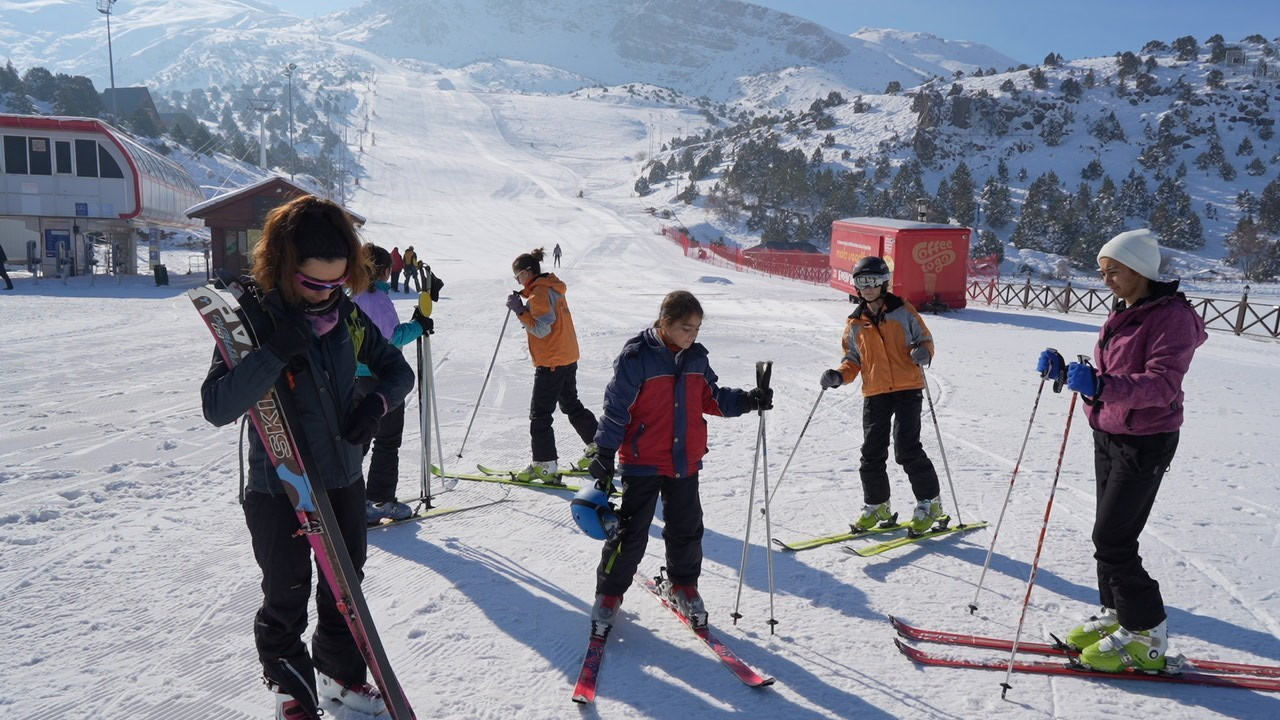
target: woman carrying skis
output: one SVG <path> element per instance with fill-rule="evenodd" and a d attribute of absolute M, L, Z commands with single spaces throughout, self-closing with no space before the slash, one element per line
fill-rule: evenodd
<path fill-rule="evenodd" d="M 370 441 L 387 411 L 402 402 L 415 380 L 400 351 L 384 339 L 375 324 L 344 294 L 343 287 L 365 289 L 370 281 L 358 238 L 346 213 L 332 202 L 306 194 L 270 212 L 261 238 L 254 250 L 250 292 L 261 294 L 262 311 L 247 319 L 265 341 L 230 369 L 217 352 L 201 389 L 204 417 L 217 427 L 236 421 L 277 383 L 286 367 L 291 370 L 299 414 L 292 429 L 298 442 L 309 450 L 308 474 L 317 492 L 327 492 L 347 551 L 360 577 L 366 554 L 366 525 L 361 447 Z M 319 717 L 316 677 L 319 673 L 319 696 L 367 714 L 386 712 L 380 692 L 367 682 L 367 666 L 326 582 L 317 583 L 317 623 L 309 654 L 301 636 L 307 624 L 312 577 L 311 545 L 299 531 L 299 520 L 257 432 L 250 434 L 248 487 L 243 506 L 254 554 L 262 573 L 263 601 L 254 621 L 254 636 L 266 683 L 276 694 L 276 717 L 294 720 Z M 379 379 L 371 394 L 355 402 L 356 364 L 364 363 Z M 256 303 L 246 299 L 242 315 L 250 316 Z"/>
<path fill-rule="evenodd" d="M 707 450 L 707 425 L 703 415 L 730 417 L 772 407 L 772 390 L 719 388 L 705 347 L 696 341 L 705 314 L 696 296 L 686 291 L 675 291 L 665 296 L 655 325 L 627 341 L 614 364 L 614 375 L 605 391 L 604 412 L 595 441 L 600 450 L 588 469 L 606 495 L 611 492 L 616 456 L 624 487 L 617 534 L 605 542 L 597 572 L 596 597 L 592 613 L 592 633 L 607 636 L 618 607 L 644 555 L 658 496 L 663 499 L 667 578 L 660 589 L 696 628 L 705 626 L 708 616 L 697 588 L 702 559 L 703 516 L 698 489 L 702 459 Z"/>
<path fill-rule="evenodd" d="M 515 477 L 523 481 L 538 481 L 549 484 L 560 484 L 556 440 L 552 427 L 553 413 L 557 404 L 586 446 L 585 454 L 574 466 L 584 470 L 596 453 L 592 440 L 599 426 L 595 415 L 584 407 L 578 396 L 576 377 L 579 349 L 572 317 L 567 303 L 565 283 L 551 273 L 542 273 L 540 266 L 545 251 L 539 248 L 517 257 L 512 266 L 515 281 L 522 285 L 522 290 L 512 292 L 506 302 L 507 308 L 515 314 L 527 333 L 529 351 L 535 368 L 534 386 L 530 404 L 530 426 L 532 462 Z"/>
<path fill-rule="evenodd" d="M 1042 376 L 1061 377 L 1065 372 L 1068 387 L 1082 396 L 1093 433 L 1097 504 L 1093 533 L 1102 614 L 1068 632 L 1065 642 L 1081 650 L 1080 662 L 1100 671 L 1119 671 L 1131 666 L 1146 671 L 1166 668 L 1167 618 L 1159 585 L 1142 566 L 1138 539 L 1151 511 L 1162 480 L 1176 452 L 1183 415 L 1182 382 L 1196 350 L 1207 338 L 1203 321 L 1178 288 L 1178 281 L 1160 282 L 1161 252 L 1155 235 L 1147 228 L 1118 234 L 1100 249 L 1097 258 L 1103 280 L 1117 300 L 1101 330 L 1094 351 L 1096 369 L 1079 361 L 1065 366 L 1062 356 L 1050 348 L 1041 353 L 1037 367 Z"/>
<path fill-rule="evenodd" d="M 863 490 L 864 510 L 851 525 L 855 533 L 897 521 L 890 508 L 890 485 L 886 468 L 891 434 L 894 445 L 894 458 L 907 474 L 917 503 L 907 529 L 913 534 L 923 533 L 936 523 L 949 522 L 940 505 L 938 475 L 920 440 L 922 398 L 925 379 L 921 366 L 930 363 L 933 355 L 933 340 L 923 320 L 912 305 L 889 291 L 890 270 L 884 259 L 872 256 L 861 259 L 853 268 L 853 281 L 861 299 L 848 319 L 841 342 L 845 353 L 839 368 L 825 371 L 819 380 L 822 388 L 834 388 L 851 382 L 861 373 L 864 399 L 862 422 L 863 434 L 859 472 Z"/>
<path fill-rule="evenodd" d="M 366 515 L 368 524 L 375 525 L 384 520 L 403 520 L 412 516 L 413 511 L 407 504 L 397 501 L 396 492 L 399 475 L 399 452 L 402 441 L 406 403 L 400 402 L 384 415 L 371 442 L 364 445 L 361 450 L 367 454 L 372 446 L 372 455 L 366 481 Z M 399 324 L 394 305 L 388 294 L 393 258 L 384 248 L 371 244 L 364 245 L 365 258 L 372 270 L 371 283 L 367 290 L 353 296 L 355 304 L 363 310 L 378 328 L 381 334 L 398 349 L 429 333 L 433 333 L 433 319 L 423 316 L 416 306 L 411 321 Z M 380 379 L 364 364 L 359 363 L 356 373 L 356 397 L 361 400 L 376 389 Z"/>

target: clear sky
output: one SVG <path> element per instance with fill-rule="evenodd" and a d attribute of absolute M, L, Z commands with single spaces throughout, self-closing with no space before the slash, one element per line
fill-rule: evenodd
<path fill-rule="evenodd" d="M 929 32 L 947 39 L 977 41 L 1024 63 L 1037 64 L 1050 50 L 1071 58 L 1111 55 L 1120 50 L 1138 51 L 1149 39 L 1170 40 L 1189 33 L 1201 41 L 1218 32 L 1230 42 L 1258 32 L 1269 39 L 1280 37 L 1280 0 L 1075 0 L 1071 2 L 1048 2 L 1044 0 L 754 0 L 755 4 L 767 6 L 818 22 L 836 32 L 851 33 L 865 26 Z M 281 8 L 306 18 L 357 5 L 357 0 L 267 0 Z"/>

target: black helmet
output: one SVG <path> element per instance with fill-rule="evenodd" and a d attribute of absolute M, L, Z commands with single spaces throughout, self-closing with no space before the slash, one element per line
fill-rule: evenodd
<path fill-rule="evenodd" d="M 887 289 L 890 278 L 890 271 L 888 265 L 881 257 L 869 256 L 863 258 L 857 262 L 852 271 L 853 285 L 858 288 L 864 288 L 881 287 Z"/>
<path fill-rule="evenodd" d="M 863 258 L 857 262 L 852 271 L 852 276 L 857 277 L 863 275 L 888 275 L 890 270 L 887 264 L 882 258 L 874 256 L 869 256 Z"/>

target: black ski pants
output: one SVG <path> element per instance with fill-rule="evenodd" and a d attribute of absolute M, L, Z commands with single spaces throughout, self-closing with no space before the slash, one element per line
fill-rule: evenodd
<path fill-rule="evenodd" d="M 4 261 L 0 261 L 0 279 L 4 280 L 6 287 L 5 289 L 13 289 L 14 286 L 7 272 Z"/>
<path fill-rule="evenodd" d="M 399 454 L 402 443 L 405 418 L 405 404 L 401 403 L 387 412 L 380 420 L 378 428 L 369 444 L 364 445 L 362 450 L 365 455 L 372 453 L 369 469 L 366 479 L 366 499 L 378 503 L 397 500 L 396 492 L 399 476 Z M 378 379 L 370 376 L 356 377 L 356 388 L 355 395 L 357 403 L 377 388 Z"/>
<path fill-rule="evenodd" d="M 608 595 L 623 595 L 631 583 L 645 552 L 659 494 L 663 500 L 664 524 L 662 535 L 665 543 L 667 576 L 675 584 L 696 586 L 701 572 L 702 557 L 703 517 L 698 488 L 698 474 L 682 478 L 663 476 L 625 476 L 623 480 L 624 490 L 619 510 L 620 530 L 614 538 L 605 542 L 597 572 L 596 593 Z"/>
<path fill-rule="evenodd" d="M 863 413 L 863 439 L 859 472 L 863 488 L 863 502 L 870 506 L 888 501 L 891 495 L 887 466 L 889 443 L 892 435 L 895 461 L 905 470 L 917 501 L 939 497 L 939 481 L 935 468 L 925 452 L 920 440 L 923 393 L 918 389 L 884 393 L 864 398 Z"/>
<path fill-rule="evenodd" d="M 583 405 L 579 398 L 576 383 L 577 362 L 565 366 L 536 368 L 530 411 L 530 430 L 533 461 L 543 462 L 557 460 L 556 438 L 552 426 L 553 413 L 557 404 L 585 445 L 592 443 L 598 427 L 597 417 Z"/>
<path fill-rule="evenodd" d="M 296 534 L 300 524 L 292 504 L 287 496 L 248 491 L 243 506 L 256 560 L 262 572 L 263 603 L 255 617 L 254 634 L 259 657 L 268 676 L 281 682 L 282 668 L 293 668 L 289 675 L 300 672 L 314 694 L 315 675 L 307 676 L 311 667 L 345 683 L 366 682 L 367 667 L 346 623 L 336 606 L 333 592 L 324 577 L 317 574 L 317 626 L 312 638 L 310 659 L 302 637 L 308 622 L 308 608 L 312 583 L 312 550 L 307 538 Z M 366 520 L 364 484 L 356 482 L 343 488 L 327 491 L 344 543 L 361 580 L 366 556 Z"/>
<path fill-rule="evenodd" d="M 1174 457 L 1179 439 L 1179 431 L 1142 436 L 1113 434 L 1095 430 L 1094 436 L 1097 507 L 1092 537 L 1094 543 L 1101 605 L 1116 610 L 1120 624 L 1127 629 L 1137 631 L 1150 629 L 1164 621 L 1166 616 L 1158 582 L 1147 573 L 1140 558 L 1138 538 L 1148 519 L 1162 480 Z"/>

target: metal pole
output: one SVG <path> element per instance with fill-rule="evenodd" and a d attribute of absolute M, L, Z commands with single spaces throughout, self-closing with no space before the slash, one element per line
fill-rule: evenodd
<path fill-rule="evenodd" d="M 479 405 L 482 398 L 497 357 L 507 325 L 512 313 L 509 311 L 504 317 L 504 322 L 500 331 L 494 353 L 482 384 L 482 386 L 470 419 L 463 439 L 456 457 L 462 458 L 466 443 L 478 411 Z"/>
<path fill-rule="evenodd" d="M 1002 690 L 1002 700 L 1011 688 L 1010 680 L 1025 619 L 1026 612 L 1038 569 L 1038 564 L 1044 543 L 1051 511 L 1065 453 L 1078 393 L 1072 393 L 1067 419 L 1054 477 L 1052 482 L 1039 537 L 1031 568 L 1018 625 L 1011 651 L 1005 679 L 1001 684 Z M 1087 358 L 1080 358 L 1087 361 Z"/>
<path fill-rule="evenodd" d="M 114 68 L 112 42 L 110 20 L 112 8 L 116 0 L 98 0 L 97 7 L 98 11 L 106 16 L 108 39 L 110 83 L 112 92 L 112 116 L 118 116 L 118 103 L 114 78 Z"/>
<path fill-rule="evenodd" d="M 297 66 L 295 63 L 289 63 L 286 67 L 284 72 L 288 81 L 288 131 L 290 148 L 294 153 L 295 157 L 290 159 L 290 179 L 293 180 L 294 176 L 293 168 L 295 164 L 296 154 L 296 149 L 294 146 L 294 128 L 292 98 L 292 75 Z"/>
<path fill-rule="evenodd" d="M 827 388 L 822 388 L 814 404 L 790 454 L 775 484 L 773 491 L 767 496 L 766 506 L 762 511 L 767 512 L 768 506 L 781 483 L 793 458 L 797 451 L 801 441 L 805 434 L 820 402 Z"/>
<path fill-rule="evenodd" d="M 958 498 L 956 495 L 943 444 L 939 426 L 929 388 L 927 375 L 921 365 L 921 372 L 924 379 L 924 387 L 932 420 L 935 427 L 940 453 L 955 509 L 958 526 L 963 527 L 964 523 L 960 515 Z"/>
<path fill-rule="evenodd" d="M 1031 415 L 1024 438 L 1011 478 L 1002 509 L 993 533 L 991 544 L 985 559 L 973 601 L 968 607 L 971 614 L 975 613 L 978 607 L 977 603 L 982 589 L 985 577 L 991 561 L 998 536 L 1010 499 L 1012 491 L 1029 438 L 1038 406 L 1047 377 L 1042 377 L 1035 398 Z"/>

